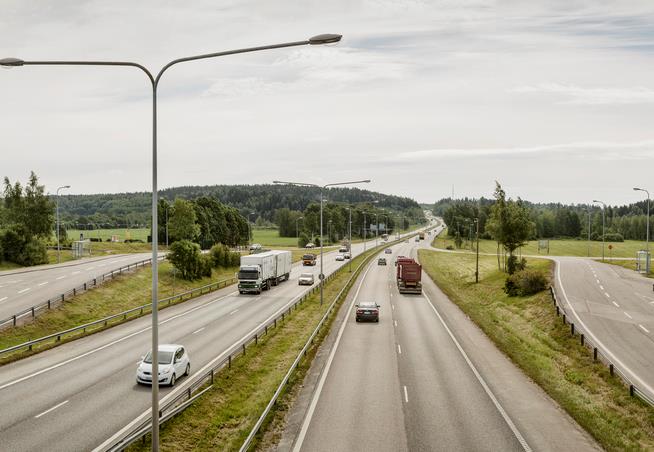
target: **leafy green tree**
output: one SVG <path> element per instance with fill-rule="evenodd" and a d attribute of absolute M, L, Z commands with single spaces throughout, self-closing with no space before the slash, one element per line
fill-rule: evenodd
<path fill-rule="evenodd" d="M 197 216 L 192 202 L 177 197 L 172 208 L 172 213 L 169 213 L 169 236 L 175 240 L 188 240 L 193 241 L 200 235 L 200 227 L 197 223 Z"/>
<path fill-rule="evenodd" d="M 171 244 L 168 255 L 168 259 L 179 272 L 182 279 L 190 280 L 199 279 L 203 272 L 203 267 L 202 256 L 199 245 L 188 240 L 179 240 Z"/>

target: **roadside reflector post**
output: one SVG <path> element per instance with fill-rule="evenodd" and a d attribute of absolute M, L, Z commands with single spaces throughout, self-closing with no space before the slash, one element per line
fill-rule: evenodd
<path fill-rule="evenodd" d="M 610 375 L 613 376 L 614 374 L 614 368 L 613 364 L 611 364 L 609 365 Z"/>
<path fill-rule="evenodd" d="M 582 346 L 583 346 L 585 342 L 585 338 L 583 332 L 580 336 L 580 342 Z"/>
<path fill-rule="evenodd" d="M 593 357 L 594 361 L 597 361 L 598 351 L 596 347 L 594 347 L 593 352 Z"/>
<path fill-rule="evenodd" d="M 571 323 L 571 334 L 574 338 L 575 332 L 575 328 L 574 323 Z"/>

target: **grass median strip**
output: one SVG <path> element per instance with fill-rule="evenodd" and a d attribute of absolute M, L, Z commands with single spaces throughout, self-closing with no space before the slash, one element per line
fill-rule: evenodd
<path fill-rule="evenodd" d="M 231 369 L 223 369 L 214 379 L 214 386 L 184 411 L 163 425 L 160 432 L 160 451 L 190 450 L 199 451 L 238 450 L 271 398 L 284 376 L 311 334 L 330 303 L 347 282 L 351 274 L 345 268 L 324 286 L 325 302 L 321 307 L 319 303 L 319 291 L 312 294 L 283 322 L 278 322 L 278 327 L 269 330 L 268 334 L 259 339 L 256 349 L 233 360 Z M 318 346 L 327 333 L 338 309 L 335 309 L 311 347 L 286 387 L 286 391 L 276 404 L 276 409 L 271 415 L 257 439 L 268 445 L 276 443 L 280 436 L 280 426 L 297 388 L 297 383 L 302 381 Z M 144 444 L 136 444 L 127 450 L 149 450 L 149 437 Z M 353 260 L 353 272 L 362 260 L 374 253 L 370 252 Z"/>
<path fill-rule="evenodd" d="M 78 326 L 146 304 L 151 301 L 152 270 L 149 266 L 127 274 L 117 276 L 94 289 L 78 295 L 61 305 L 36 317 L 31 323 L 0 331 L 0 349 L 3 349 Z M 194 281 L 186 281 L 174 276 L 170 262 L 164 261 L 159 263 L 159 298 L 163 298 L 235 276 L 236 268 L 229 268 L 213 270 L 212 277 Z M 25 351 L 13 353 L 0 358 L 0 363 L 5 363 L 53 346 L 54 342 L 49 342 L 39 346 L 34 346 L 33 352 Z M 65 342 L 85 334 L 81 331 L 61 339 Z M 100 325 L 91 331 L 95 332 L 105 328 Z M 109 326 L 117 325 L 121 321 L 117 320 Z M 136 313 L 128 318 L 132 319 L 140 314 Z M 145 315 L 150 310 L 144 310 Z"/>
<path fill-rule="evenodd" d="M 593 361 L 592 352 L 579 344 L 579 337 L 571 337 L 569 327 L 564 325 L 556 315 L 548 291 L 527 297 L 509 297 L 502 291 L 506 275 L 498 271 L 496 258 L 492 256 L 480 256 L 480 284 L 474 284 L 475 256 L 421 250 L 419 256 L 425 270 L 454 303 L 458 305 L 513 362 L 538 384 L 607 450 L 654 450 L 654 409 L 638 399 L 629 396 L 629 391 L 618 377 L 612 377 L 605 365 Z M 553 264 L 549 260 L 529 259 L 528 267 L 550 272 Z"/>

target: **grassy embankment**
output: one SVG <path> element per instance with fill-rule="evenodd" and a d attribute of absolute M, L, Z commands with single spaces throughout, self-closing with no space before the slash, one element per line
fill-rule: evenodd
<path fill-rule="evenodd" d="M 607 450 L 654 450 L 654 410 L 638 399 L 629 396 L 629 392 L 618 377 L 611 377 L 607 368 L 602 364 L 593 362 L 592 353 L 580 345 L 578 336 L 572 339 L 568 325 L 564 327 L 554 311 L 549 293 L 545 291 L 530 297 L 508 297 L 502 289 L 506 275 L 498 271 L 495 256 L 480 256 L 480 284 L 474 284 L 475 256 L 420 250 L 420 259 L 429 275 L 439 286 L 485 333 L 510 359 L 538 384 Z M 552 263 L 546 260 L 533 259 L 528 261 L 530 267 L 550 272 Z"/>
<path fill-rule="evenodd" d="M 553 239 L 549 241 L 549 255 L 554 256 L 575 256 L 584 257 L 588 256 L 588 242 L 584 240 L 562 239 Z M 623 242 L 606 242 L 605 247 L 605 256 L 608 258 L 635 258 L 637 251 L 644 248 L 644 243 L 640 241 L 627 240 Z M 447 236 L 447 231 L 443 231 L 432 243 L 432 247 L 444 249 L 450 246 L 455 247 L 453 238 Z M 538 251 L 538 241 L 531 241 L 520 250 L 523 255 L 539 255 L 547 256 L 547 250 Z M 497 250 L 497 243 L 492 240 L 486 240 L 480 239 L 479 244 L 480 253 L 490 253 L 495 254 Z M 591 241 L 590 257 L 602 257 L 602 242 Z M 464 240 L 461 251 L 471 251 L 470 241 Z M 472 250 L 476 249 L 473 242 Z M 607 249 L 610 244 L 612 249 Z"/>
<path fill-rule="evenodd" d="M 269 401 L 297 354 L 308 338 L 326 309 L 338 292 L 346 283 L 350 275 L 346 270 L 325 285 L 325 305 L 320 308 L 318 293 L 314 294 L 275 329 L 271 329 L 268 334 L 259 340 L 256 350 L 234 360 L 231 369 L 224 369 L 214 378 L 214 387 L 183 412 L 165 424 L 160 431 L 161 451 L 193 450 L 198 451 L 237 451 Z M 276 405 L 277 409 L 267 424 L 266 432 L 262 436 L 264 445 L 269 446 L 279 440 L 285 415 L 288 410 L 320 342 L 328 332 L 328 328 L 322 328 L 320 335 L 287 386 L 285 393 Z M 149 438 L 144 445 L 139 443 L 128 450 L 149 450 Z M 353 264 L 358 265 L 364 257 L 360 256 L 354 259 Z"/>
<path fill-rule="evenodd" d="M 33 322 L 18 327 L 0 331 L 0 349 L 2 349 L 90 322 L 151 302 L 151 292 L 152 276 L 151 267 L 144 267 L 130 274 L 118 276 L 95 289 L 78 295 L 60 306 L 35 318 Z M 185 281 L 178 277 L 173 277 L 172 266 L 169 262 L 165 261 L 159 264 L 159 297 L 163 298 L 217 281 L 233 277 L 237 268 L 214 269 L 212 277 L 194 281 Z M 0 363 L 26 355 L 29 352 L 18 352 L 0 360 Z M 68 340 L 79 337 L 70 335 L 64 339 Z M 41 346 L 45 348 L 51 347 L 52 343 Z M 111 326 L 121 322 L 118 318 Z M 35 346 L 34 352 L 43 349 Z M 100 325 L 94 332 L 104 328 Z M 147 309 L 143 312 L 146 314 L 151 310 Z M 138 313 L 128 318 L 134 318 Z"/>

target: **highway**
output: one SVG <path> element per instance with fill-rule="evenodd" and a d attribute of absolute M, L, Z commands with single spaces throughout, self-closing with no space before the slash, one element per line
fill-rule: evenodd
<path fill-rule="evenodd" d="M 504 451 L 535 450 L 599 450 L 594 442 L 535 385 L 501 354 L 467 317 L 442 294 L 431 281 L 425 281 L 425 296 L 398 294 L 394 278 L 395 266 L 378 266 L 374 263 L 361 279 L 356 294 L 346 304 L 343 323 L 332 331 L 333 343 L 314 373 L 319 376 L 313 384 L 305 382 L 305 393 L 298 398 L 301 402 L 293 409 L 301 414 L 301 421 L 286 430 L 279 450 L 310 451 L 357 451 L 498 450 Z M 356 323 L 354 317 L 354 304 L 371 299 L 381 305 L 379 323 Z M 397 255 L 414 255 L 418 244 L 412 242 L 394 246 L 393 261 Z M 420 246 L 429 247 L 429 236 Z"/>
<path fill-rule="evenodd" d="M 109 257 L 105 256 L 58 264 L 23 268 L 0 272 L 0 320 L 7 318 L 32 306 L 46 302 L 47 300 L 115 269 L 150 258 L 152 253 L 137 253 L 135 254 L 123 254 Z"/>
<path fill-rule="evenodd" d="M 57 451 L 92 450 L 141 415 L 149 416 L 150 388 L 136 385 L 135 380 L 136 365 L 142 355 L 150 348 L 150 315 L 2 367 L 0 378 L 0 405 L 13 408 L 1 411 L 0 418 L 1 449 L 15 451 Z M 239 294 L 230 287 L 164 310 L 160 314 L 160 343 L 183 343 L 191 356 L 192 374 L 215 359 L 265 321 L 284 309 L 307 288 L 296 285 L 299 272 L 313 271 L 317 275 L 320 267 L 302 267 L 296 264 L 292 269 L 290 281 L 284 282 L 259 296 Z M 328 253 L 325 259 L 325 273 L 329 274 L 339 266 L 349 263 L 334 261 L 335 253 Z M 190 379 L 180 379 L 174 390 L 179 393 Z M 363 249 L 363 244 L 354 244 L 353 254 L 359 254 Z M 171 393 L 171 388 L 161 388 L 162 399 Z"/>
<path fill-rule="evenodd" d="M 557 293 L 572 310 L 577 319 L 569 319 L 581 324 L 592 340 L 608 352 L 610 360 L 626 373 L 636 386 L 654 399 L 654 301 L 653 280 L 644 277 L 631 270 L 589 259 L 557 257 L 556 280 Z"/>

